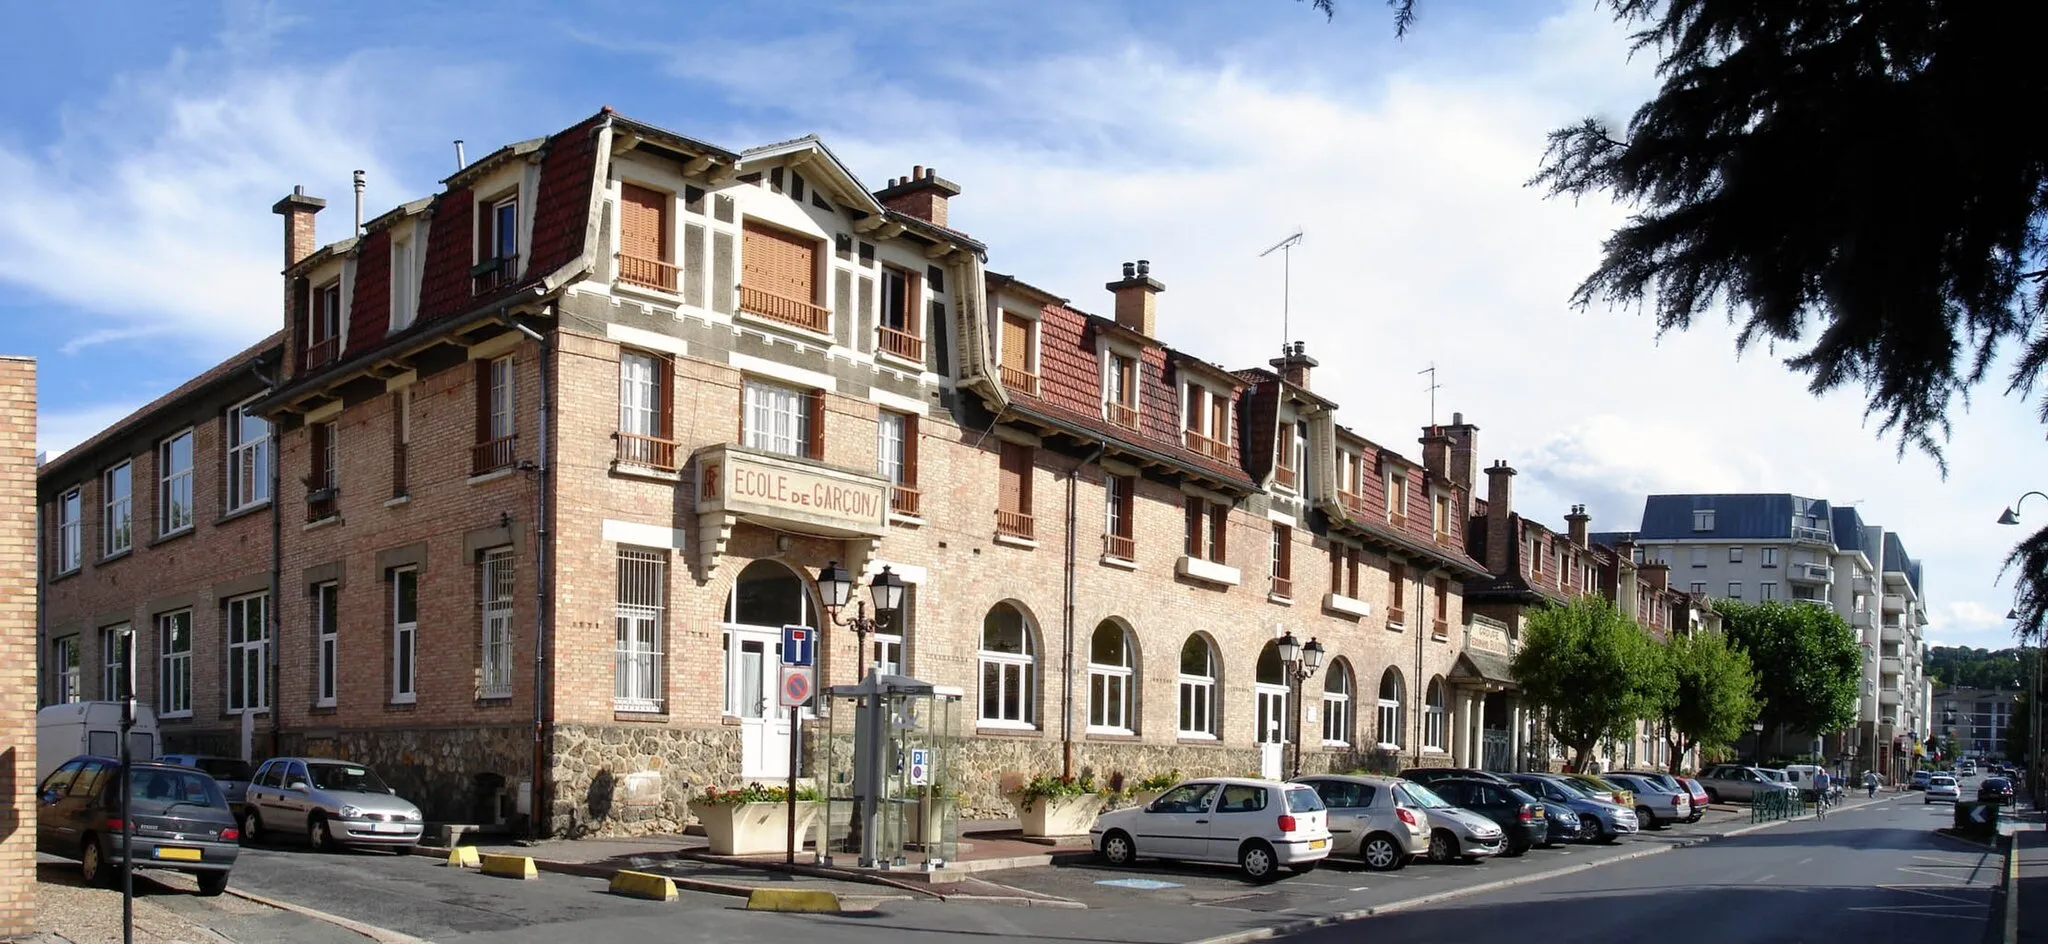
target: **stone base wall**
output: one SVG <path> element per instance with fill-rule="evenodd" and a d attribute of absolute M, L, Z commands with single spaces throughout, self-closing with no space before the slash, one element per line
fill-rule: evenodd
<path fill-rule="evenodd" d="M 364 764 L 375 770 L 400 796 L 415 803 L 429 822 L 521 825 L 515 810 L 517 785 L 530 776 L 532 752 L 531 728 L 523 725 L 429 729 L 333 729 L 284 732 L 280 739 L 281 755 L 331 757 Z"/>
<path fill-rule="evenodd" d="M 657 726 L 557 725 L 551 746 L 553 759 L 549 780 L 553 797 L 546 832 L 552 837 L 573 838 L 679 833 L 688 822 L 687 802 L 708 787 L 732 788 L 741 762 L 740 731 L 735 727 L 689 729 Z"/>

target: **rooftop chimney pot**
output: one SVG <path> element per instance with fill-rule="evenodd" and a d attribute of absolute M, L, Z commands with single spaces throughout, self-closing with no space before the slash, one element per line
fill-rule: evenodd
<path fill-rule="evenodd" d="M 284 268 L 290 268 L 314 252 L 317 246 L 314 216 L 328 204 L 326 200 L 306 195 L 302 185 L 295 185 L 293 192 L 273 205 L 273 212 L 284 217 Z"/>
<path fill-rule="evenodd" d="M 1109 283 L 1104 286 L 1115 295 L 1115 320 L 1120 326 L 1148 337 L 1157 337 L 1156 322 L 1156 296 L 1164 290 L 1164 285 L 1150 275 L 1149 260 L 1122 263 L 1122 280 Z"/>
<path fill-rule="evenodd" d="M 936 169 L 915 164 L 909 176 L 892 178 L 884 189 L 873 194 L 877 200 L 890 210 L 949 229 L 948 200 L 961 192 L 961 187 L 937 175 Z"/>
<path fill-rule="evenodd" d="M 1280 357 L 1269 362 L 1287 382 L 1303 389 L 1308 389 L 1311 369 L 1318 365 L 1317 361 L 1305 353 L 1305 342 L 1295 342 L 1291 344 L 1283 343 Z"/>
<path fill-rule="evenodd" d="M 1149 264 L 1148 260 L 1141 259 L 1136 262 L 1137 275 L 1140 277 L 1149 277 L 1150 273 Z"/>
<path fill-rule="evenodd" d="M 1136 277 L 1136 268 L 1134 263 L 1130 262 L 1126 262 L 1122 264 L 1123 279 L 1132 279 Z"/>

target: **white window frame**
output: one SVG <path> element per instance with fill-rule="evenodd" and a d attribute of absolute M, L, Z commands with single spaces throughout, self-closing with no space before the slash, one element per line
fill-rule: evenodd
<path fill-rule="evenodd" d="M 1778 567 L 1778 548 L 1769 546 L 1760 547 L 1759 567 Z"/>
<path fill-rule="evenodd" d="M 74 487 L 61 495 L 58 502 L 58 549 L 60 573 L 70 573 L 82 567 L 82 488 Z"/>
<path fill-rule="evenodd" d="M 81 636 L 74 634 L 54 639 L 52 647 L 53 665 L 51 704 L 75 703 L 82 700 Z"/>
<path fill-rule="evenodd" d="M 225 714 L 266 713 L 271 704 L 268 674 L 269 595 L 266 591 L 229 599 L 225 603 L 225 636 L 229 667 Z M 237 666 L 242 670 L 241 685 L 234 684 L 234 671 Z M 255 630 L 253 637 L 249 631 L 253 622 Z M 253 675 L 249 671 L 252 666 L 256 669 Z"/>
<path fill-rule="evenodd" d="M 1398 750 L 1403 748 L 1405 736 L 1405 680 L 1396 674 L 1391 676 L 1383 672 L 1380 684 L 1375 690 L 1380 693 L 1376 700 L 1377 711 L 1375 736 L 1378 748 Z M 1384 695 L 1386 682 L 1389 677 L 1394 678 L 1396 686 L 1395 698 L 1389 699 Z M 1386 735 L 1390 727 L 1394 732 L 1395 740 L 1387 740 Z"/>
<path fill-rule="evenodd" d="M 877 411 L 877 474 L 892 485 L 901 485 L 905 482 L 907 454 L 904 441 L 909 429 L 908 417 L 904 414 L 886 409 Z"/>
<path fill-rule="evenodd" d="M 658 713 L 665 709 L 665 676 L 664 647 L 668 557 L 665 551 L 621 546 L 614 553 L 618 575 L 615 604 L 614 711 Z"/>
<path fill-rule="evenodd" d="M 1119 344 L 1107 343 L 1107 338 L 1101 350 L 1101 374 L 1099 381 L 1102 403 L 1102 417 L 1115 424 L 1111 403 L 1129 409 L 1142 427 L 1143 376 L 1143 359 L 1135 350 Z M 1121 382 L 1122 376 L 1115 368 L 1119 361 L 1127 361 L 1131 365 L 1130 386 L 1128 390 L 1118 390 L 1115 384 Z"/>
<path fill-rule="evenodd" d="M 514 362 L 511 354 L 493 359 L 489 363 L 489 426 L 487 439 L 493 441 L 513 436 L 515 432 L 514 401 Z"/>
<path fill-rule="evenodd" d="M 486 223 L 491 229 L 492 259 L 516 259 L 522 251 L 518 241 L 520 222 L 519 193 L 515 190 L 512 194 L 489 203 L 489 215 Z M 509 206 L 511 213 L 511 229 L 509 238 L 503 225 L 504 212 Z M 508 237 L 510 243 L 508 252 Z"/>
<path fill-rule="evenodd" d="M 1740 545 L 1734 545 L 1729 547 L 1728 552 L 1728 563 L 1743 563 L 1744 548 Z"/>
<path fill-rule="evenodd" d="M 194 504 L 194 464 L 196 460 L 196 438 L 192 429 L 188 428 L 159 442 L 157 450 L 157 466 L 159 474 L 159 487 L 157 517 L 159 537 L 166 537 L 189 530 L 194 526 L 196 515 Z M 175 451 L 182 441 L 185 454 L 183 466 L 178 468 L 174 458 Z"/>
<path fill-rule="evenodd" d="M 1727 597 L 1730 599 L 1739 600 L 1743 599 L 1743 586 L 1741 581 L 1729 581 L 1727 588 Z"/>
<path fill-rule="evenodd" d="M 128 686 L 127 694 L 135 694 L 130 666 L 133 659 L 133 637 L 130 624 L 124 622 L 100 628 L 100 637 L 103 673 L 101 695 L 103 700 L 118 700 L 124 697 L 123 684 Z"/>
<path fill-rule="evenodd" d="M 878 632 L 870 635 L 874 646 L 871 654 L 875 670 L 883 674 L 904 675 L 905 637 L 899 634 Z"/>
<path fill-rule="evenodd" d="M 743 444 L 749 448 L 800 458 L 816 458 L 809 455 L 811 438 L 810 391 L 748 376 L 743 382 Z"/>
<path fill-rule="evenodd" d="M 1386 477 L 1386 492 L 1387 514 L 1390 524 L 1397 517 L 1405 521 L 1411 501 L 1411 495 L 1409 491 L 1409 478 L 1405 470 L 1389 471 Z"/>
<path fill-rule="evenodd" d="M 980 727 L 1022 730 L 1036 730 L 1038 707 L 1035 684 L 1037 669 L 1037 650 L 1035 629 L 1029 616 L 1018 610 L 1022 623 L 1024 653 L 1008 653 L 986 649 L 987 631 L 986 625 L 979 631 L 977 660 L 977 722 Z M 995 669 L 998 686 L 995 699 L 998 714 L 992 717 L 985 712 L 989 704 L 987 686 L 990 669 Z M 1021 717 L 1015 718 L 1003 717 L 1000 713 L 1014 685 Z"/>
<path fill-rule="evenodd" d="M 273 429 L 268 421 L 249 412 L 248 407 L 258 398 L 253 398 L 230 407 L 226 414 L 228 512 L 232 513 L 267 503 L 270 499 Z M 249 422 L 261 423 L 263 431 L 260 437 L 244 439 L 243 425 Z"/>
<path fill-rule="evenodd" d="M 125 460 L 106 469 L 100 478 L 103 503 L 102 532 L 102 559 L 131 551 L 133 547 L 133 462 Z M 118 476 L 126 481 L 117 491 L 115 483 Z"/>
<path fill-rule="evenodd" d="M 516 562 L 510 545 L 484 550 L 479 563 L 479 598 L 481 602 L 479 698 L 510 698 L 513 685 L 513 595 L 515 586 Z"/>
<path fill-rule="evenodd" d="M 189 608 L 159 614 L 155 617 L 159 655 L 156 698 L 156 712 L 159 718 L 186 718 L 192 716 L 192 688 L 193 612 Z M 177 645 L 182 627 L 182 649 Z"/>
<path fill-rule="evenodd" d="M 339 583 L 329 581 L 316 585 L 313 589 L 311 609 L 316 643 L 315 652 L 315 707 L 334 707 L 338 700 L 339 674 L 338 647 Z M 335 607 L 334 618 L 330 618 L 325 605 L 325 597 L 333 596 Z"/>
<path fill-rule="evenodd" d="M 1218 716 L 1218 689 L 1216 671 L 1218 660 L 1214 645 L 1205 636 L 1191 636 L 1203 646 L 1207 674 L 1191 674 L 1184 671 L 1185 663 L 1177 677 L 1177 694 L 1176 726 L 1178 738 L 1215 741 L 1219 739 L 1220 727 Z M 1192 726 L 1185 724 L 1190 714 L 1199 714 L 1199 724 Z"/>
<path fill-rule="evenodd" d="M 1692 512 L 1693 519 L 1692 530 L 1696 532 L 1710 532 L 1714 530 L 1715 524 L 1715 511 L 1711 509 L 1699 509 Z"/>
<path fill-rule="evenodd" d="M 1352 716 L 1356 684 L 1355 675 L 1345 662 L 1334 663 L 1324 680 L 1322 696 L 1322 742 L 1325 746 L 1347 748 L 1352 742 L 1354 720 Z M 1332 691 L 1329 685 L 1338 678 L 1344 678 L 1343 691 Z"/>
<path fill-rule="evenodd" d="M 313 483 L 318 489 L 333 490 L 338 488 L 339 477 L 338 466 L 339 452 L 338 445 L 339 423 L 335 419 L 324 422 L 309 424 L 309 430 L 317 427 L 325 430 L 319 438 L 322 444 L 321 469 L 323 476 L 320 481 Z"/>
<path fill-rule="evenodd" d="M 1087 668 L 1088 690 L 1088 733 L 1119 735 L 1135 734 L 1135 682 L 1134 635 L 1122 624 L 1111 624 L 1122 634 L 1125 665 L 1116 665 L 1095 662 L 1091 634 Z M 1107 696 L 1112 690 L 1116 693 L 1114 699 Z"/>
<path fill-rule="evenodd" d="M 1440 678 L 1432 680 L 1425 692 L 1424 721 L 1422 736 L 1422 749 L 1427 751 L 1443 752 L 1447 750 L 1448 712 L 1448 685 Z M 1435 692 L 1433 699 L 1428 693 Z"/>
<path fill-rule="evenodd" d="M 638 351 L 627 350 L 620 353 L 619 431 L 624 434 L 653 438 L 661 436 L 660 413 L 659 365 L 653 355 Z"/>
<path fill-rule="evenodd" d="M 1759 582 L 1759 589 L 1758 602 L 1768 602 L 1778 600 L 1778 583 L 1774 581 Z"/>
<path fill-rule="evenodd" d="M 418 690 L 418 649 L 419 570 L 417 566 L 410 565 L 392 569 L 391 574 L 392 652 L 390 701 L 395 704 L 417 703 Z M 400 589 L 403 581 L 409 578 L 413 587 L 413 611 L 411 620 L 401 620 L 404 595 Z"/>

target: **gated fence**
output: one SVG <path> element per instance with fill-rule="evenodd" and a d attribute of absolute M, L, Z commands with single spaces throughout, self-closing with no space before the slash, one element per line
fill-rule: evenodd
<path fill-rule="evenodd" d="M 1797 817 L 1806 814 L 1808 805 L 1799 792 L 1791 790 L 1779 790 L 1766 793 L 1758 793 L 1752 800 L 1752 823 L 1756 823 Z"/>

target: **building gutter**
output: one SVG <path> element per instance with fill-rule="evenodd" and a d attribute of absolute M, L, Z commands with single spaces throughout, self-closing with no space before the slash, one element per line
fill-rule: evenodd
<path fill-rule="evenodd" d="M 1076 535 L 1078 478 L 1082 470 L 1101 459 L 1107 449 L 1107 442 L 1099 442 L 1091 456 L 1076 464 L 1067 474 L 1065 537 L 1063 565 L 1063 707 L 1061 733 L 1062 759 L 1062 777 L 1071 779 L 1074 775 L 1074 739 L 1073 735 L 1075 626 L 1077 560 L 1077 540 Z"/>
<path fill-rule="evenodd" d="M 273 424 L 270 436 L 270 553 L 269 596 L 266 602 L 266 667 L 268 675 L 266 692 L 271 723 L 269 757 L 282 754 L 281 735 L 281 706 L 279 702 L 277 684 L 281 679 L 280 641 L 281 633 L 281 597 L 282 547 L 281 440 Z M 277 379 L 263 373 L 260 357 L 248 364 L 248 370 L 266 385 L 267 395 L 274 395 L 278 388 Z"/>
<path fill-rule="evenodd" d="M 549 526 L 550 452 L 550 378 L 553 367 L 553 348 L 547 336 L 513 319 L 508 312 L 501 315 L 508 326 L 534 340 L 540 348 L 536 459 L 530 470 L 535 476 L 535 520 L 534 524 L 535 610 L 533 746 L 529 784 L 527 833 L 529 838 L 540 838 L 543 834 L 541 813 L 542 785 L 548 771 L 547 730 L 548 639 L 548 553 L 551 530 Z"/>

